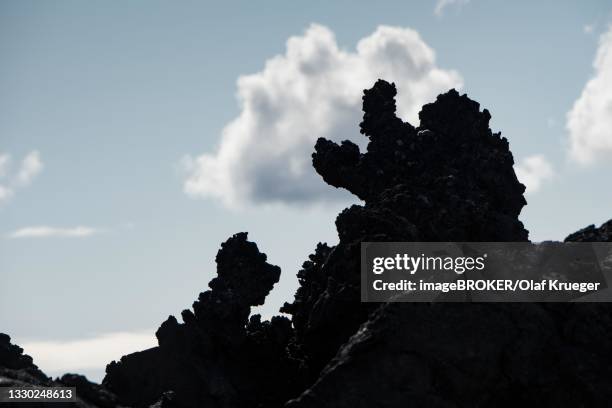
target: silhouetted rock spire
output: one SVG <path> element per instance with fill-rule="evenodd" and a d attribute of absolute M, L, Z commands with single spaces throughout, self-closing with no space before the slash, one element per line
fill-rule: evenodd
<path fill-rule="evenodd" d="M 208 284 L 211 290 L 201 293 L 193 308 L 182 312 L 183 323 L 179 323 L 174 316 L 170 316 L 157 331 L 159 347 L 125 356 L 120 361 L 109 364 L 104 385 L 118 394 L 124 404 L 139 407 L 147 406 L 164 397 L 167 405 L 185 406 L 228 407 L 271 405 L 278 406 L 290 396 L 296 394 L 297 363 L 290 360 L 285 350 L 292 333 L 288 318 L 276 317 L 268 322 L 262 322 L 257 314 L 249 320 L 250 308 L 261 304 L 280 276 L 280 267 L 267 263 L 267 256 L 260 252 L 255 243 L 248 241 L 246 233 L 238 233 L 222 244 L 216 258 L 218 275 Z M 173 391 L 171 398 L 163 393 L 168 391 Z"/>
<path fill-rule="evenodd" d="M 251 307 L 262 304 L 280 275 L 280 268 L 271 264 L 244 232 L 235 235 L 222 244 L 216 258 L 217 275 L 189 310 L 182 311 L 182 324 L 172 315 L 157 330 L 159 346 L 122 357 L 120 361 L 109 363 L 102 387 L 88 382 L 84 377 L 69 375 L 55 381 L 76 387 L 89 406 L 108 407 L 118 404 L 135 407 L 176 408 L 214 407 L 359 408 L 421 406 L 435 407 L 608 406 L 612 398 L 612 308 L 607 304 L 566 303 L 556 304 L 424 304 L 399 303 L 377 304 L 360 302 L 360 243 L 366 241 L 526 241 L 529 234 L 517 217 L 525 203 L 523 185 L 517 180 L 507 139 L 489 129 L 490 112 L 453 89 L 423 107 L 416 127 L 396 117 L 395 85 L 379 79 L 372 88 L 364 91 L 361 133 L 370 140 L 364 153 L 350 140 L 338 144 L 322 138 L 316 142 L 312 165 L 328 184 L 351 192 L 364 201 L 343 210 L 336 219 L 339 243 L 333 247 L 320 242 L 297 274 L 299 285 L 293 301 L 281 308 L 292 320 L 280 315 L 264 322 L 259 315 L 249 316 Z M 5 335 L 0 335 L 0 381 L 39 384 L 52 384 Z M 567 241 L 612 241 L 612 220 L 598 228 L 590 226 L 567 237 Z"/>

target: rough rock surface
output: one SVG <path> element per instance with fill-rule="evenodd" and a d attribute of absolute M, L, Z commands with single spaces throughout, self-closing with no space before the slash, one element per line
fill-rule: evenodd
<path fill-rule="evenodd" d="M 76 387 L 78 399 L 75 406 L 82 408 L 107 408 L 118 407 L 116 396 L 101 386 L 90 382 L 83 376 L 71 374 L 66 374 L 60 379 L 53 380 L 40 371 L 30 356 L 23 354 L 23 349 L 11 343 L 8 335 L 0 333 L 0 387 L 52 387 L 57 386 Z M 38 403 L 21 403 L 17 404 L 10 404 L 11 406 L 46 407 L 50 404 Z M 75 407 L 74 403 L 53 403 L 54 408 Z"/>
<path fill-rule="evenodd" d="M 11 379 L 15 381 L 20 381 L 45 383 L 51 380 L 33 363 L 33 359 L 28 355 L 23 354 L 23 349 L 16 345 L 12 344 L 8 335 L 0 333 L 0 375 L 4 384 Z"/>
<path fill-rule="evenodd" d="M 183 311 L 181 324 L 172 315 L 164 322 L 156 333 L 160 346 L 125 356 L 120 361 L 109 364 L 103 384 L 120 397 L 120 402 L 130 406 L 143 407 L 155 403 L 166 391 L 174 391 L 170 405 L 190 407 L 240 407 L 279 406 L 290 397 L 297 395 L 297 362 L 289 358 L 285 350 L 292 333 L 291 324 L 286 317 L 275 317 L 270 321 L 262 322 L 257 314 L 249 319 L 250 307 L 261 304 L 280 276 L 280 268 L 267 263 L 265 254 L 260 253 L 256 245 L 247 240 L 247 233 L 238 233 L 223 243 L 217 255 L 217 276 L 209 284 L 211 290 L 201 293 L 192 310 Z"/>
<path fill-rule="evenodd" d="M 281 308 L 292 320 L 278 316 L 263 322 L 257 314 L 249 319 L 250 307 L 261 304 L 281 274 L 278 267 L 270 265 L 244 232 L 235 235 L 222 245 L 217 257 L 217 276 L 193 305 L 193 309 L 183 311 L 181 324 L 171 315 L 157 331 L 158 347 L 125 356 L 118 362 L 109 363 L 103 386 L 90 383 L 83 377 L 68 374 L 56 382 L 76 386 L 85 406 L 191 407 L 420 407 L 609 406 L 612 394 L 612 308 L 605 304 L 361 304 L 360 299 L 360 242 L 365 241 L 526 241 L 529 234 L 517 217 L 525 203 L 524 186 L 517 181 L 507 140 L 489 129 L 490 113 L 453 89 L 422 108 L 418 128 L 396 117 L 395 86 L 380 79 L 371 89 L 364 91 L 362 133 L 370 139 L 365 153 L 349 140 L 338 144 L 319 138 L 312 161 L 316 170 L 331 186 L 347 189 L 365 202 L 346 209 L 336 219 L 339 243 L 332 247 L 320 242 L 298 273 L 299 287 L 292 302 Z M 50 384 L 50 380 L 6 337 L 0 336 L 0 380 L 20 381 L 25 384 Z M 567 237 L 566 241 L 612 241 L 612 220 L 598 228 L 590 226 Z"/>
<path fill-rule="evenodd" d="M 418 129 L 395 117 L 395 87 L 381 80 L 365 93 L 362 132 L 371 139 L 365 155 L 348 141 L 339 146 L 324 139 L 317 142 L 313 165 L 329 184 L 348 189 L 366 202 L 344 211 L 337 220 L 340 243 L 330 251 L 311 278 L 303 276 L 294 303 L 284 308 L 293 315 L 297 343 L 301 344 L 315 384 L 286 406 L 293 408 L 318 407 L 400 407 L 410 403 L 417 406 L 462 407 L 517 406 L 606 406 L 612 397 L 612 370 L 608 363 L 612 357 L 612 309 L 605 304 L 384 304 L 363 320 L 365 305 L 359 305 L 359 241 L 526 241 L 528 233 L 517 219 L 524 201 L 524 187 L 517 181 L 506 139 L 488 130 L 489 111 L 480 112 L 478 104 L 452 90 L 438 97 L 435 103 L 423 106 Z M 567 240 L 609 240 L 610 222 L 596 231 L 593 226 L 572 235 Z M 340 322 L 344 322 L 338 336 L 331 339 L 325 334 Z M 334 358 L 318 373 L 325 359 L 333 352 Z M 352 331 L 351 339 L 341 338 Z"/>
<path fill-rule="evenodd" d="M 587 227 L 569 235 L 569 236 L 565 238 L 566 242 L 572 241 L 581 242 L 612 242 L 612 221 L 611 219 L 597 228 L 593 224 Z"/>
<path fill-rule="evenodd" d="M 347 189 L 366 202 L 364 206 L 355 205 L 343 211 L 336 220 L 340 243 L 334 248 L 318 247 L 312 259 L 299 274 L 300 284 L 293 303 L 284 305 L 283 311 L 291 314 L 296 333 L 296 341 L 300 346 L 309 369 L 308 378 L 315 379 L 323 367 L 366 319 L 373 306 L 360 303 L 360 242 L 369 241 L 526 241 L 528 234 L 517 217 L 526 203 L 523 197 L 524 187 L 516 178 L 507 140 L 489 130 L 488 123 L 491 116 L 487 110 L 480 111 L 479 104 L 453 90 L 438 97 L 436 102 L 424 106 L 420 114 L 421 126 L 416 128 L 395 116 L 395 85 L 379 80 L 372 89 L 364 91 L 363 101 L 364 117 L 360 131 L 370 139 L 365 155 L 360 153 L 358 146 L 348 141 L 339 145 L 324 139 L 317 140 L 313 157 L 313 166 L 329 184 Z"/>

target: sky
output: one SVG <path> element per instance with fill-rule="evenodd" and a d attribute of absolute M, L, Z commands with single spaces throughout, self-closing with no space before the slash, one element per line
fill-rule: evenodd
<path fill-rule="evenodd" d="M 527 204 L 521 215 L 532 240 L 561 239 L 578 228 L 612 219 L 612 190 L 608 188 L 612 152 L 612 3 L 605 1 L 528 1 L 440 0 L 367 2 L 363 1 L 257 2 L 134 1 L 128 2 L 6 0 L 0 3 L 0 329 L 23 347 L 49 376 L 76 370 L 100 382 L 106 363 L 126 353 L 155 345 L 154 332 L 161 322 L 191 305 L 215 273 L 214 257 L 221 243 L 236 232 L 246 231 L 272 263 L 282 267 L 281 280 L 258 312 L 269 317 L 294 296 L 298 268 L 319 242 L 337 243 L 334 221 L 338 212 L 358 199 L 325 184 L 310 167 L 310 154 L 317 136 L 366 143 L 358 130 L 362 90 L 381 77 L 397 83 L 399 116 L 415 124 L 420 105 L 433 101 L 437 94 L 455 86 L 492 113 L 491 128 L 509 139 L 519 177 L 527 186 Z"/>

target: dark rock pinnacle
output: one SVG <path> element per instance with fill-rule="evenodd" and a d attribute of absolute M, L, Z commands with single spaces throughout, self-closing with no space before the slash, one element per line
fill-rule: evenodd
<path fill-rule="evenodd" d="M 280 309 L 292 317 L 277 316 L 263 322 L 258 314 L 249 318 L 251 306 L 261 305 L 281 274 L 279 268 L 271 264 L 244 232 L 235 235 L 222 244 L 216 258 L 217 275 L 189 310 L 182 311 L 182 322 L 171 316 L 157 329 L 158 347 L 124 356 L 119 362 L 110 362 L 102 386 L 88 382 L 84 377 L 69 374 L 52 383 L 6 335 L 0 335 L 0 380 L 20 384 L 62 384 L 77 387 L 80 407 L 109 407 L 118 406 L 172 408 L 288 407 L 295 408 L 426 407 L 609 406 L 612 398 L 612 308 L 605 303 L 518 304 L 360 303 L 360 244 L 364 241 L 528 241 L 528 233 L 518 218 L 525 201 L 523 185 L 517 180 L 507 139 L 489 129 L 490 111 L 452 89 L 421 109 L 417 128 L 396 117 L 395 85 L 381 80 L 364 92 L 361 133 L 370 140 L 364 153 L 350 140 L 339 144 L 319 138 L 312 156 L 314 168 L 329 185 L 350 191 L 365 203 L 344 209 L 335 220 L 340 243 L 332 247 L 320 242 L 297 274 L 299 285 L 292 302 Z M 597 228 L 590 226 L 566 237 L 566 241 L 612 241 L 612 220 Z"/>

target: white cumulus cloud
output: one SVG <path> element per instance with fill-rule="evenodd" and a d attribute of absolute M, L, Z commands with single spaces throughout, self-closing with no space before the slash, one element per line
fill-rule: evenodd
<path fill-rule="evenodd" d="M 69 228 L 62 228 L 47 226 L 31 226 L 29 227 L 21 228 L 9 234 L 9 238 L 38 238 L 61 237 L 68 237 L 79 238 L 88 237 L 101 232 L 100 229 L 84 226 L 80 226 Z"/>
<path fill-rule="evenodd" d="M 594 75 L 586 84 L 580 96 L 575 102 L 567 117 L 566 127 L 569 133 L 569 157 L 580 164 L 590 164 L 602 159 L 608 159 L 612 157 L 612 26 L 600 37 L 598 50 L 593 64 L 594 68 Z"/>
<path fill-rule="evenodd" d="M 553 167 L 543 155 L 533 155 L 525 158 L 518 164 L 515 167 L 515 172 L 519 181 L 525 185 L 527 193 L 534 193 L 540 190 L 544 182 L 554 177 L 554 172 Z"/>
<path fill-rule="evenodd" d="M 358 124 L 361 120 L 362 89 L 371 87 L 378 78 L 394 82 L 398 89 L 398 114 L 406 120 L 416 122 L 418 112 L 423 104 L 434 100 L 437 94 L 462 86 L 462 78 L 456 71 L 440 69 L 436 64 L 434 50 L 426 44 L 417 32 L 409 28 L 379 26 L 374 33 L 358 41 L 355 52 L 339 48 L 333 32 L 324 26 L 312 24 L 302 36 L 295 36 L 288 39 L 285 53 L 268 59 L 262 71 L 239 77 L 237 83 L 240 114 L 223 128 L 217 151 L 196 157 L 186 156 L 182 163 L 188 174 L 184 184 L 184 192 L 193 197 L 210 197 L 221 200 L 226 206 L 239 207 L 245 204 L 274 202 L 303 203 L 344 197 L 325 185 L 311 166 L 311 154 L 317 137 L 324 137 L 337 141 L 348 139 L 363 145 L 365 138 L 359 134 Z"/>
<path fill-rule="evenodd" d="M 0 205 L 6 202 L 15 195 L 16 191 L 29 185 L 33 180 L 42 170 L 44 166 L 38 151 L 32 151 L 25 156 L 16 170 L 11 169 L 12 159 L 10 154 L 0 152 Z"/>

